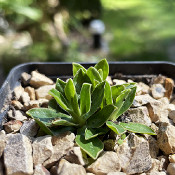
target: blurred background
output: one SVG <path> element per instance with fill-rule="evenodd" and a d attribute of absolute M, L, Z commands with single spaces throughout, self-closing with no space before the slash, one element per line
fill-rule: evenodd
<path fill-rule="evenodd" d="M 35 61 L 40 61 L 93 62 L 105 57 L 109 61 L 170 61 L 175 62 L 175 0 L 97 0 L 12 0 L 0 0 L 0 75 L 6 75 L 12 67 L 20 63 Z"/>

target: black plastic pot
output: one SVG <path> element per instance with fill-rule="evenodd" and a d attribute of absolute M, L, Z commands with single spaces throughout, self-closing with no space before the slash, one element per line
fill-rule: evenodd
<path fill-rule="evenodd" d="M 13 68 L 10 72 L 7 78 L 3 84 L 1 89 L 0 90 L 0 126 L 1 126 L 5 116 L 6 112 L 8 109 L 10 103 L 9 101 L 11 97 L 11 92 L 13 91 L 14 87 L 18 85 L 20 81 L 19 82 L 21 75 L 22 72 L 26 72 L 30 73 L 33 70 L 38 70 L 39 72 L 44 74 L 50 78 L 54 80 L 58 77 L 64 79 L 68 78 L 68 77 L 72 76 L 72 63 L 56 62 L 34 62 L 30 63 L 27 63 L 19 65 Z M 143 77 L 148 78 L 152 76 L 156 76 L 160 74 L 164 75 L 173 79 L 175 79 L 175 64 L 170 62 L 110 62 L 109 64 L 110 68 L 110 72 L 109 74 L 113 76 L 117 73 L 120 73 L 124 75 L 123 77 L 131 78 L 136 77 L 136 78 L 141 77 Z M 86 68 L 95 64 L 96 63 L 80 63 Z"/>

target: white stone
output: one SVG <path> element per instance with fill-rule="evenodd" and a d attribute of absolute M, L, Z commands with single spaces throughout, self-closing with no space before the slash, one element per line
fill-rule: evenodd
<path fill-rule="evenodd" d="M 175 154 L 171 154 L 173 155 L 169 155 L 169 159 L 170 163 L 175 163 Z"/>
<path fill-rule="evenodd" d="M 23 105 L 18 101 L 16 100 L 12 100 L 11 103 L 14 107 L 14 108 L 18 110 L 22 110 L 23 109 Z"/>
<path fill-rule="evenodd" d="M 35 166 L 34 174 L 32 175 L 50 175 L 50 172 L 43 166 L 41 165 L 43 164 L 39 164 Z"/>
<path fill-rule="evenodd" d="M 138 84 L 137 82 L 137 86 L 136 95 L 140 95 L 149 94 L 150 88 L 149 86 L 142 82 L 139 82 Z"/>
<path fill-rule="evenodd" d="M 64 156 L 68 154 L 71 149 L 72 151 L 73 145 L 74 147 L 74 143 L 75 135 L 73 133 L 69 132 L 67 133 L 63 133 L 63 134 L 58 136 L 54 136 L 52 137 L 53 153 L 51 157 L 42 164 L 47 168 L 50 168 L 51 167 Z"/>
<path fill-rule="evenodd" d="M 24 103 L 28 103 L 30 100 L 29 94 L 28 93 L 24 91 L 21 96 L 22 102 Z"/>
<path fill-rule="evenodd" d="M 17 110 L 12 110 L 8 111 L 8 117 L 11 119 L 22 121 L 26 120 L 28 118 L 21 112 L 23 111 Z"/>
<path fill-rule="evenodd" d="M 64 157 L 65 159 L 71 163 L 74 163 L 79 164 L 84 166 L 85 165 L 85 161 L 84 161 L 82 153 L 80 147 L 73 147 L 73 148 L 69 153 L 68 155 Z"/>
<path fill-rule="evenodd" d="M 32 175 L 33 173 L 33 167 L 32 152 L 32 148 L 31 144 L 29 140 L 25 135 L 19 134 L 9 134 L 7 139 L 7 143 L 4 152 L 4 163 L 6 170 L 7 175 L 23 175 Z"/>
<path fill-rule="evenodd" d="M 32 145 L 33 149 L 33 161 L 34 165 L 41 164 L 46 160 L 51 157 L 53 152 L 53 148 L 51 140 L 51 136 L 45 135 L 47 136 L 38 137 L 35 139 Z"/>
<path fill-rule="evenodd" d="M 24 103 L 24 110 L 26 111 L 33 108 L 38 108 L 41 106 L 39 104 L 41 103 L 37 100 L 32 100 L 26 103 Z"/>
<path fill-rule="evenodd" d="M 32 76 L 30 80 L 30 85 L 34 87 L 35 88 L 36 88 L 46 85 L 52 85 L 53 83 L 53 81 L 49 78 L 44 75 L 39 73 L 40 72 L 34 71 L 32 71 L 31 76 Z"/>
<path fill-rule="evenodd" d="M 19 100 L 24 91 L 24 89 L 21 85 L 16 87 L 15 87 L 14 91 L 15 99 L 18 100 Z"/>
<path fill-rule="evenodd" d="M 65 159 L 61 159 L 61 162 L 60 160 L 59 165 L 57 170 L 57 174 L 60 175 L 86 175 L 86 171 L 84 167 L 81 165 L 70 163 L 66 160 Z"/>
<path fill-rule="evenodd" d="M 170 175 L 174 175 L 175 173 L 175 163 L 170 163 L 168 166 L 167 171 L 169 174 Z"/>
<path fill-rule="evenodd" d="M 162 98 L 163 96 L 164 98 L 165 90 L 165 89 L 162 84 L 153 84 L 151 88 L 151 91 L 153 98 L 158 99 Z"/>
<path fill-rule="evenodd" d="M 151 119 L 150 119 L 147 107 L 143 106 L 136 108 L 131 108 L 127 111 L 129 116 L 133 122 L 144 124 L 148 126 L 152 125 L 151 124 Z"/>
<path fill-rule="evenodd" d="M 47 99 L 49 100 L 53 97 L 47 93 L 51 90 L 51 89 L 55 87 L 55 85 L 44 85 L 46 86 L 42 86 L 36 90 L 36 96 L 37 100 L 40 99 Z"/>
<path fill-rule="evenodd" d="M 31 77 L 31 75 L 25 72 L 24 71 L 21 75 L 21 79 L 23 84 L 26 85 L 28 85 Z"/>
<path fill-rule="evenodd" d="M 120 165 L 118 156 L 115 152 L 111 151 L 106 151 L 108 152 L 104 152 L 104 154 L 100 157 L 93 163 L 89 166 L 88 165 L 87 170 L 97 175 L 106 174 L 110 172 L 114 172 L 119 171 L 121 170 L 121 166 Z"/>
<path fill-rule="evenodd" d="M 3 125 L 4 127 L 4 131 L 5 129 L 6 133 L 16 132 L 19 131 L 22 125 L 22 122 L 17 120 L 11 120 L 9 121 Z"/>
<path fill-rule="evenodd" d="M 174 126 L 167 123 L 161 123 L 160 128 L 159 126 L 159 131 L 157 135 L 157 139 L 159 148 L 166 154 L 171 154 L 175 153 L 175 128 Z"/>
<path fill-rule="evenodd" d="M 121 85 L 126 83 L 126 81 L 125 80 L 113 79 L 113 84 L 116 85 Z"/>
<path fill-rule="evenodd" d="M 24 121 L 24 122 L 21 128 L 20 129 L 20 133 L 29 137 L 30 139 L 30 137 L 34 137 L 37 133 L 39 129 L 39 127 L 35 121 L 34 119 L 30 119 L 32 120 Z"/>
<path fill-rule="evenodd" d="M 35 93 L 35 89 L 29 86 L 27 87 L 23 90 L 29 94 L 30 100 L 36 100 Z"/>

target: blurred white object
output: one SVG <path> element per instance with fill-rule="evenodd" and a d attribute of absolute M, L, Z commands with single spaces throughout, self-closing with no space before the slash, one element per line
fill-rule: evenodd
<path fill-rule="evenodd" d="M 94 34 L 103 34 L 105 30 L 105 26 L 103 22 L 100 20 L 92 20 L 90 23 L 90 27 L 89 28 L 91 33 Z"/>

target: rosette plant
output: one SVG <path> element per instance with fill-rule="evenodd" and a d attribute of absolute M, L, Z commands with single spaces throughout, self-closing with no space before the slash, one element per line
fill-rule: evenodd
<path fill-rule="evenodd" d="M 68 79 L 66 82 L 58 78 L 56 82 L 55 88 L 50 90 L 49 94 L 54 98 L 49 101 L 48 108 L 34 108 L 27 111 L 27 114 L 33 118 L 37 122 L 40 127 L 46 134 L 55 135 L 66 131 L 70 131 L 74 132 L 76 136 L 75 141 L 77 145 L 92 158 L 96 159 L 104 147 L 103 141 L 98 136 L 107 134 L 110 130 L 114 131 L 117 135 L 121 136 L 127 132 L 131 132 L 145 134 L 155 135 L 154 131 L 146 125 L 131 122 L 125 123 L 117 121 L 118 117 L 128 110 L 129 107 L 131 106 L 135 96 L 136 90 L 136 83 L 128 83 L 121 85 L 117 85 L 111 86 L 106 79 L 109 73 L 109 66 L 107 61 L 108 60 L 104 59 L 99 62 L 93 67 L 86 69 L 81 65 L 77 63 L 73 63 L 73 78 Z"/>

